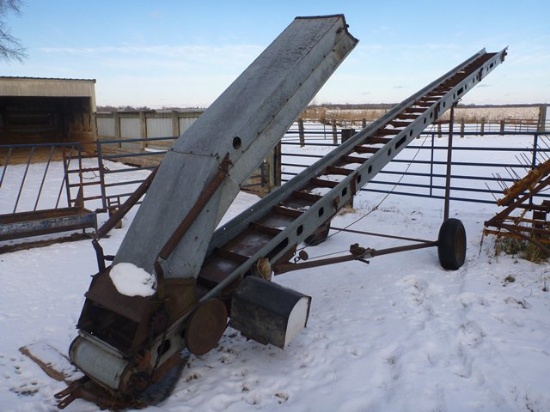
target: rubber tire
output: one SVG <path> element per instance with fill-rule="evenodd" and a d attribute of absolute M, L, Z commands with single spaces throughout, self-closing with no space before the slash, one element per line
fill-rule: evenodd
<path fill-rule="evenodd" d="M 466 232 L 464 226 L 460 220 L 452 218 L 450 218 L 441 225 L 438 238 L 438 255 L 441 266 L 447 270 L 457 270 L 464 264 L 466 255 Z"/>

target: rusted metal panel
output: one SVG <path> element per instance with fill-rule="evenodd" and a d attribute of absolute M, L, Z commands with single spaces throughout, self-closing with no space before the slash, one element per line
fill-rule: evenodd
<path fill-rule="evenodd" d="M 96 229 L 97 225 L 97 218 L 96 213 L 82 208 L 74 207 L 28 212 L 23 212 L 4 215 L 0 215 L 0 241 L 24 238 L 33 236 L 91 228 Z"/>
<path fill-rule="evenodd" d="M 519 179 L 510 187 L 503 190 L 503 197 L 496 201 L 496 204 L 505 208 L 490 219 L 485 222 L 484 234 L 493 234 L 499 237 L 507 237 L 530 242 L 546 254 L 550 254 L 550 230 L 547 220 L 547 216 L 550 209 L 550 202 L 546 200 L 539 204 L 533 203 L 533 198 L 539 193 L 547 189 L 550 185 L 550 159 L 528 172 L 523 178 Z"/>

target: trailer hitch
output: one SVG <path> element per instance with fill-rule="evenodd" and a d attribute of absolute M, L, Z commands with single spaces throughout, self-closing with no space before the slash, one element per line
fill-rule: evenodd
<path fill-rule="evenodd" d="M 350 246 L 349 253 L 348 255 L 341 256 L 330 258 L 320 259 L 312 261 L 307 261 L 307 254 L 301 253 L 303 263 L 285 263 L 279 264 L 273 267 L 274 274 L 280 274 L 296 270 L 311 268 L 333 264 L 347 262 L 357 260 L 367 264 L 371 262 L 365 259 L 373 257 L 376 253 L 376 250 L 371 248 L 364 248 L 355 243 Z"/>

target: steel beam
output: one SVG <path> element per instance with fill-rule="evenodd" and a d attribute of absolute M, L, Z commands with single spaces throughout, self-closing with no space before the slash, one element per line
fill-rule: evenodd
<path fill-rule="evenodd" d="M 398 131 L 395 136 L 349 175 L 344 178 L 271 241 L 255 253 L 245 264 L 241 265 L 213 290 L 207 296 L 216 294 L 234 280 L 248 271 L 253 263 L 265 256 L 270 256 L 272 261 L 276 261 L 287 253 L 293 247 L 303 241 L 338 210 L 350 201 L 356 192 L 374 178 L 379 171 L 401 152 L 408 144 L 422 133 L 428 125 L 435 121 L 504 60 L 506 49 L 496 53 L 488 53 L 483 49 L 407 99 L 308 168 L 288 182 L 278 190 L 267 196 L 216 231 L 209 246 L 210 252 L 233 239 L 251 223 L 260 219 L 272 208 L 278 205 L 293 192 L 302 190 L 313 179 L 323 174 L 324 170 L 335 164 L 343 157 L 353 152 L 355 147 L 363 143 L 405 112 L 417 108 L 420 113 L 406 127 Z M 426 96 L 437 94 L 443 85 L 447 85 L 445 89 L 439 96 L 428 103 L 419 103 Z M 303 230 L 297 231 L 300 226 Z"/>

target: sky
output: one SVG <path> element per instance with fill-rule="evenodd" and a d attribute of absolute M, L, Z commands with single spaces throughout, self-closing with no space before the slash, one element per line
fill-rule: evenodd
<path fill-rule="evenodd" d="M 492 53 L 508 47 L 507 60 L 462 99 L 464 104 L 517 104 L 550 102 L 550 3 L 546 0 L 465 0 L 456 3 L 431 0 L 339 1 L 312 0 L 242 1 L 194 0 L 161 0 L 157 1 L 101 0 L 86 2 L 55 0 L 24 0 L 21 15 L 7 15 L 6 23 L 25 48 L 28 56 L 23 63 L 1 61 L 3 76 L 17 76 L 96 79 L 96 103 L 101 106 L 170 107 L 208 107 L 230 84 L 297 16 L 344 14 L 351 34 L 360 42 L 311 102 L 317 104 L 399 103 L 483 48 Z"/>

